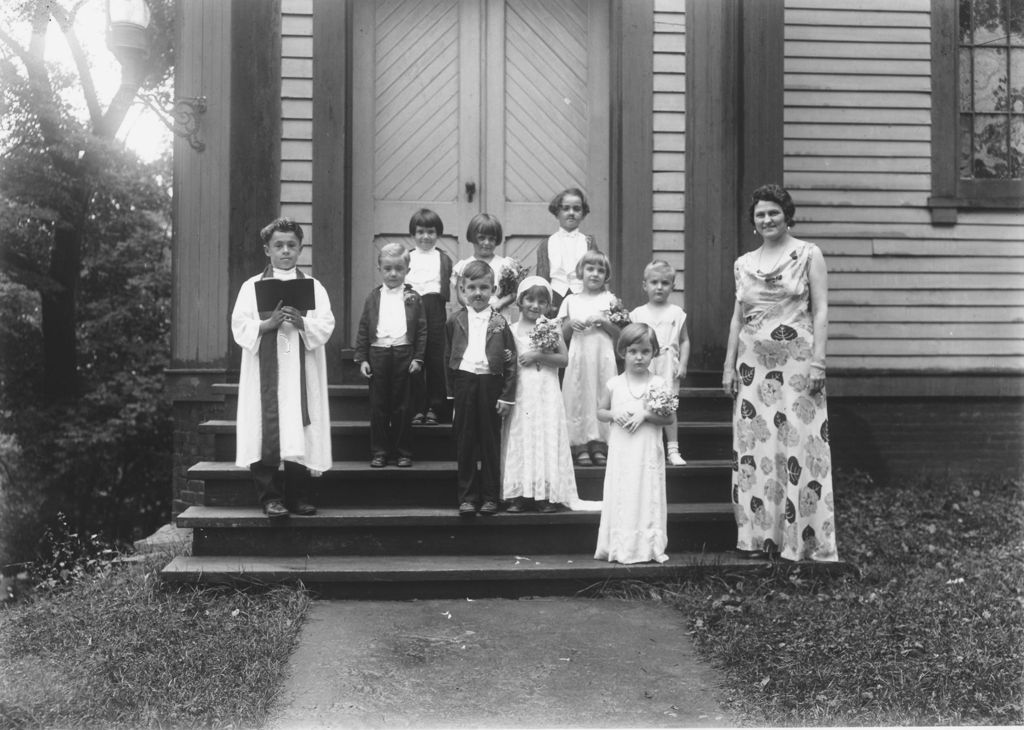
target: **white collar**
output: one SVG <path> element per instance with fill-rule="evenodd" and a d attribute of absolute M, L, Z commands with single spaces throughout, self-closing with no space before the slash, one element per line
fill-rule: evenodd
<path fill-rule="evenodd" d="M 382 296 L 398 296 L 404 292 L 404 284 L 393 289 L 387 287 L 385 283 L 381 285 Z"/>
<path fill-rule="evenodd" d="M 575 238 L 576 237 L 583 237 L 584 235 L 578 228 L 572 231 L 568 231 L 560 227 L 556 235 L 563 237 Z"/>
<path fill-rule="evenodd" d="M 470 317 L 474 318 L 478 320 L 490 320 L 491 312 L 490 308 L 486 308 L 478 312 L 470 308 L 467 311 Z"/>
<path fill-rule="evenodd" d="M 297 269 L 293 267 L 289 269 L 280 269 L 272 266 L 272 274 L 273 278 L 281 280 L 289 280 L 297 278 Z"/>

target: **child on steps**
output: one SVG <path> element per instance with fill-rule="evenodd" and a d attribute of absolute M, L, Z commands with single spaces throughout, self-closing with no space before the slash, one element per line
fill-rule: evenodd
<path fill-rule="evenodd" d="M 303 229 L 289 218 L 278 218 L 261 230 L 268 267 L 242 284 L 232 312 L 231 324 L 234 341 L 242 348 L 236 422 L 236 465 L 250 469 L 264 513 L 273 520 L 289 517 L 290 512 L 307 516 L 317 512 L 308 495 L 309 470 L 318 475 L 332 466 L 325 346 L 336 325 L 325 288 L 313 279 L 315 307 L 305 312 L 279 302 L 273 310 L 259 311 L 255 285 L 262 279 L 290 280 L 307 278 L 296 266 L 302 247 Z"/>

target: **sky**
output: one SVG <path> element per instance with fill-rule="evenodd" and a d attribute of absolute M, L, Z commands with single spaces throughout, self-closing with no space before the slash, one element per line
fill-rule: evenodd
<path fill-rule="evenodd" d="M 120 82 L 120 65 L 106 46 L 105 38 L 106 18 L 106 0 L 87 0 L 79 11 L 75 24 L 76 32 L 90 60 L 90 66 L 101 105 L 105 110 Z M 135 103 L 117 136 L 146 161 L 153 161 L 172 146 L 172 135 L 155 114 L 140 103 Z M 55 23 L 51 23 L 50 36 L 47 40 L 47 50 L 48 58 L 73 70 L 74 66 L 66 43 Z M 86 106 L 80 93 L 68 100 L 84 111 Z"/>

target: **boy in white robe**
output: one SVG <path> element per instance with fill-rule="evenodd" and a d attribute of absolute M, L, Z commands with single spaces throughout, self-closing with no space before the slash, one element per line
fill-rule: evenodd
<path fill-rule="evenodd" d="M 273 221 L 261 231 L 269 267 L 242 284 L 232 314 L 232 335 L 242 350 L 236 423 L 236 466 L 249 467 L 265 514 L 272 519 L 286 518 L 291 512 L 308 516 L 316 513 L 307 493 L 310 472 L 317 477 L 332 466 L 325 346 L 336 325 L 325 288 L 314 279 L 315 308 L 304 312 L 279 302 L 273 311 L 258 311 L 255 283 L 266 278 L 286 280 L 306 277 L 296 266 L 302 247 L 302 226 L 284 217 Z"/>

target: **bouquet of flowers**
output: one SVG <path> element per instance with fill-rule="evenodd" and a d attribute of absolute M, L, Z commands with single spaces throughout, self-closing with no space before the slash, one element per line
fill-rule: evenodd
<path fill-rule="evenodd" d="M 537 320 L 534 328 L 528 337 L 532 348 L 538 351 L 546 353 L 558 352 L 558 344 L 560 337 L 560 328 L 556 320 L 541 316 Z"/>
<path fill-rule="evenodd" d="M 652 384 L 648 386 L 643 395 L 643 402 L 646 408 L 652 413 L 658 416 L 669 416 L 676 412 L 678 405 L 678 396 L 667 388 L 663 386 L 656 386 Z"/>
<path fill-rule="evenodd" d="M 509 258 L 507 259 L 498 283 L 498 297 L 503 298 L 509 295 L 515 295 L 520 282 L 529 274 L 529 268 L 522 265 L 515 259 Z"/>
<path fill-rule="evenodd" d="M 628 309 L 623 304 L 621 299 L 616 298 L 608 312 L 608 318 L 611 323 L 620 328 L 622 328 L 631 323 Z"/>

